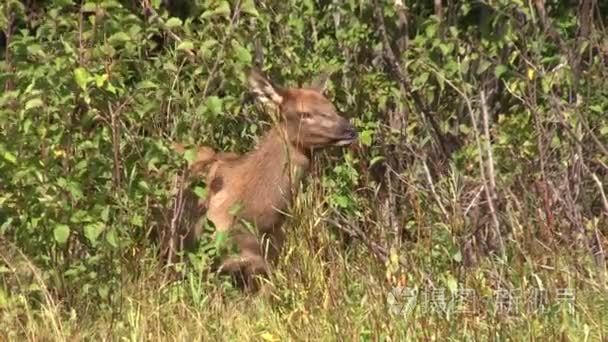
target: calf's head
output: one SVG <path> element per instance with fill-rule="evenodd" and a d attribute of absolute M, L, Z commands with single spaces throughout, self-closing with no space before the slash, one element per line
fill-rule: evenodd
<path fill-rule="evenodd" d="M 264 102 L 275 104 L 278 108 L 284 128 L 291 143 L 305 149 L 313 149 L 334 146 L 345 146 L 356 141 L 358 134 L 354 126 L 345 118 L 339 115 L 334 105 L 325 97 L 323 93 L 328 76 L 322 76 L 309 87 L 305 88 L 284 88 L 276 85 L 271 81 L 263 76 L 256 70 L 250 70 L 248 80 L 251 90 Z"/>

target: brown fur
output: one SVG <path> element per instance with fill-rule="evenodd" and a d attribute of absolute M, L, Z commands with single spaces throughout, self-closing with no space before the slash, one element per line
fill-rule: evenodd
<path fill-rule="evenodd" d="M 349 122 L 338 114 L 334 106 L 322 93 L 321 87 L 285 89 L 276 86 L 252 69 L 248 76 L 249 85 L 261 101 L 275 105 L 281 117 L 271 129 L 265 133 L 256 149 L 243 155 L 231 153 L 216 153 L 208 147 L 200 147 L 191 168 L 193 174 L 204 174 L 209 188 L 207 197 L 199 201 L 199 207 L 206 207 L 206 216 L 219 232 L 227 232 L 238 248 L 239 256 L 231 256 L 221 262 L 220 271 L 234 275 L 241 274 L 247 284 L 253 276 L 269 273 L 269 264 L 275 261 L 282 247 L 284 236 L 282 225 L 297 185 L 308 170 L 310 162 L 309 155 L 312 150 L 334 145 L 344 146 L 353 142 L 357 136 L 355 129 Z M 202 227 L 197 224 L 191 237 L 197 240 L 200 236 Z M 256 227 L 257 232 L 250 232 L 243 223 L 242 219 Z M 177 151 L 184 152 L 183 146 L 175 145 Z M 235 206 L 240 206 L 240 211 L 234 212 Z"/>

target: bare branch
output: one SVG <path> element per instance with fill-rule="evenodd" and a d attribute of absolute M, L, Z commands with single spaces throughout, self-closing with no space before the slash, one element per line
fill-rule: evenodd
<path fill-rule="evenodd" d="M 442 1 L 440 0 L 434 0 L 434 6 L 435 14 L 438 18 L 440 22 L 442 21 L 443 17 L 443 8 Z"/>
<path fill-rule="evenodd" d="M 8 74 L 11 75 L 11 71 L 13 68 L 11 62 L 11 53 L 10 48 L 12 36 L 13 25 L 14 19 L 14 15 L 9 4 L 6 4 L 6 11 L 5 15 L 7 19 L 5 35 L 5 61 L 7 70 L 9 71 Z M 5 83 L 4 90 L 7 92 L 13 88 L 12 77 L 9 76 Z"/>
<path fill-rule="evenodd" d="M 566 130 L 566 131 L 576 143 L 582 147 L 583 143 L 576 135 L 572 128 L 565 120 L 563 114 L 563 105 L 558 101 L 556 96 L 552 96 L 550 99 L 552 104 L 551 108 L 555 109 L 561 124 Z M 582 127 L 585 131 L 590 136 L 592 140 L 601 152 L 606 156 L 608 156 L 608 148 L 602 143 L 594 132 L 590 128 L 587 121 L 585 116 L 581 114 L 577 109 L 573 112 L 575 112 L 582 125 Z"/>
<path fill-rule="evenodd" d="M 423 161 L 423 166 L 425 171 L 426 177 L 430 187 L 431 191 L 431 192 L 445 219 L 446 219 L 450 218 L 445 208 L 442 203 L 440 198 L 437 193 L 435 189 L 433 181 L 427 164 L 426 161 Z"/>
<path fill-rule="evenodd" d="M 590 171 L 586 165 L 584 165 L 585 169 L 590 172 L 592 178 L 596 184 L 599 193 L 602 200 L 603 207 L 606 215 L 608 218 L 608 199 L 606 196 L 603 185 L 602 181 L 599 178 L 596 173 Z"/>
<path fill-rule="evenodd" d="M 475 132 L 477 144 L 480 152 L 479 157 L 480 169 L 486 195 L 488 205 L 492 219 L 496 235 L 499 241 L 499 249 L 504 255 L 504 245 L 500 228 L 500 224 L 498 219 L 494 201 L 496 198 L 496 188 L 494 170 L 493 161 L 490 142 L 488 118 L 488 113 L 485 96 L 485 92 L 482 90 L 480 94 L 481 100 L 481 108 L 484 124 L 484 131 L 486 142 L 486 154 L 488 159 L 485 164 L 482 156 L 483 152 L 483 148 L 481 144 L 477 127 L 478 123 L 474 111 L 470 110 L 471 119 L 473 120 L 472 125 Z"/>
<path fill-rule="evenodd" d="M 336 211 L 333 212 L 340 218 L 340 222 L 333 219 L 325 219 L 325 221 L 331 224 L 346 233 L 350 236 L 357 239 L 361 240 L 376 257 L 383 263 L 388 262 L 389 258 L 389 254 L 387 249 L 370 239 L 365 232 L 364 232 L 355 224 L 349 221 Z M 401 261 L 400 262 L 404 267 L 405 265 Z"/>
<path fill-rule="evenodd" d="M 402 67 L 397 57 L 397 55 L 391 46 L 390 40 L 387 32 L 381 3 L 376 0 L 374 12 L 379 24 L 378 30 L 379 29 L 383 44 L 384 50 L 384 54 L 395 74 L 401 87 L 401 89 L 406 97 L 409 93 L 413 99 L 416 106 L 420 112 L 425 122 L 429 123 L 431 127 L 431 133 L 438 145 L 443 156 L 447 159 L 449 155 L 446 142 L 436 121 L 429 109 L 427 105 L 418 92 L 412 90 L 412 86 L 406 71 Z"/>
<path fill-rule="evenodd" d="M 543 27 L 547 27 L 547 18 L 545 6 L 545 0 L 534 0 L 534 4 L 536 8 L 539 18 Z"/>
<path fill-rule="evenodd" d="M 478 158 L 480 169 L 480 174 L 483 182 L 486 195 L 496 234 L 499 239 L 499 248 L 504 256 L 504 244 L 500 230 L 500 226 L 496 211 L 494 204 L 496 197 L 496 188 L 493 161 L 490 142 L 489 129 L 489 118 L 485 95 L 484 91 L 481 92 L 481 107 L 484 123 L 484 133 L 486 140 L 486 149 L 485 154 L 480 138 L 480 133 L 478 127 L 478 121 L 473 108 L 471 100 L 464 91 L 459 88 L 450 80 L 446 78 L 429 65 L 430 69 L 435 72 L 437 76 L 441 78 L 462 97 L 466 104 L 468 112 L 471 118 L 471 123 L 474 133 L 479 152 Z M 484 153 L 488 158 L 488 166 L 484 161 Z"/>
<path fill-rule="evenodd" d="M 481 100 L 481 106 L 484 128 L 485 140 L 486 150 L 488 161 L 486 165 L 492 193 L 495 198 L 496 185 L 494 168 L 493 155 L 491 146 L 490 142 L 489 123 L 489 116 L 486 101 L 485 91 L 482 90 L 480 94 Z"/>
<path fill-rule="evenodd" d="M 131 100 L 131 98 L 128 98 L 115 109 L 112 108 L 112 105 L 109 101 L 107 105 L 110 118 L 111 131 L 112 135 L 113 155 L 114 168 L 113 171 L 113 180 L 115 191 L 120 187 L 121 179 L 121 163 L 120 148 L 121 138 L 120 123 L 118 119 L 118 116 L 123 109 Z"/>
<path fill-rule="evenodd" d="M 394 5 L 396 9 L 397 16 L 398 18 L 397 25 L 400 31 L 401 36 L 398 40 L 398 47 L 402 52 L 408 48 L 409 40 L 408 42 L 409 36 L 409 23 L 407 17 L 407 9 L 404 4 L 402 0 L 395 0 Z"/>
<path fill-rule="evenodd" d="M 178 192 L 174 199 L 173 212 L 172 210 L 173 215 L 170 226 L 168 231 L 161 232 L 165 235 L 161 239 L 166 245 L 162 247 L 167 249 L 164 251 L 165 257 L 169 265 L 173 264 L 175 259 L 174 258 L 177 251 L 182 249 L 177 247 L 177 243 L 179 242 L 178 227 L 181 221 L 184 207 L 184 203 L 183 192 L 188 171 L 187 170 L 180 176 L 176 175 L 174 179 L 174 188 L 178 188 Z M 165 280 L 166 280 L 170 273 L 165 273 Z"/>
<path fill-rule="evenodd" d="M 225 46 L 227 42 L 231 39 L 234 29 L 236 22 L 240 15 L 240 9 L 241 1 L 237 1 L 235 7 L 234 13 L 231 19 L 229 26 L 222 42 L 222 46 Z M 202 98 L 203 97 L 207 96 L 208 89 L 211 82 L 214 78 L 217 71 L 221 63 L 223 63 L 223 58 L 217 58 L 213 65 L 201 94 Z"/>

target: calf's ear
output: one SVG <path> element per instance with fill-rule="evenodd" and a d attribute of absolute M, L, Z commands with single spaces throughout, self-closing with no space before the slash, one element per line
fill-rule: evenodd
<path fill-rule="evenodd" d="M 281 105 L 284 100 L 284 95 L 285 91 L 281 87 L 277 86 L 271 81 L 264 76 L 262 74 L 259 70 L 255 69 L 250 69 L 248 72 L 247 78 L 250 88 L 260 101 L 265 102 L 263 103 L 271 102 L 277 105 Z"/>

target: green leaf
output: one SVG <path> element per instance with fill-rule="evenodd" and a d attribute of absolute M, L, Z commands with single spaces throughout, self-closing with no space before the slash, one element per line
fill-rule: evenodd
<path fill-rule="evenodd" d="M 228 1 L 222 1 L 216 8 L 209 10 L 205 11 L 201 16 L 202 19 L 211 18 L 209 17 L 218 16 L 229 17 L 231 11 L 230 8 Z"/>
<path fill-rule="evenodd" d="M 173 28 L 178 27 L 182 25 L 182 20 L 176 17 L 172 17 L 168 20 L 167 20 L 165 24 L 167 28 Z"/>
<path fill-rule="evenodd" d="M 149 80 L 143 80 L 137 84 L 136 87 L 138 89 L 157 89 L 158 87 L 159 86 L 155 83 Z"/>
<path fill-rule="evenodd" d="M 103 85 L 108 78 L 108 74 L 104 74 L 106 73 L 103 74 L 94 76 L 95 83 L 98 88 L 102 88 Z"/>
<path fill-rule="evenodd" d="M 98 6 L 99 5 L 93 2 L 87 2 L 82 6 L 81 10 L 86 13 L 87 12 L 95 12 Z"/>
<path fill-rule="evenodd" d="M 555 135 L 552 136 L 550 145 L 552 148 L 556 148 L 560 147 L 561 143 L 559 136 Z"/>
<path fill-rule="evenodd" d="M 362 132 L 361 133 L 359 138 L 362 144 L 366 146 L 371 146 L 372 142 L 373 131 L 371 130 L 366 130 Z"/>
<path fill-rule="evenodd" d="M 81 223 L 86 222 L 88 223 L 93 221 L 92 215 L 91 217 L 86 210 L 77 210 L 72 216 L 70 219 L 70 222 L 75 223 Z"/>
<path fill-rule="evenodd" d="M 116 230 L 114 229 L 110 229 L 106 235 L 106 240 L 112 247 L 117 248 L 118 246 L 118 244 L 116 234 Z"/>
<path fill-rule="evenodd" d="M 135 225 L 133 226 L 142 227 L 143 225 L 143 219 L 140 215 L 136 214 L 132 216 L 130 222 L 131 220 L 131 224 Z"/>
<path fill-rule="evenodd" d="M 66 188 L 75 199 L 79 199 L 83 197 L 83 195 L 82 188 L 80 183 L 75 181 L 70 181 L 66 184 Z"/>
<path fill-rule="evenodd" d="M 25 110 L 28 110 L 33 108 L 42 107 L 44 103 L 43 102 L 40 98 L 36 98 L 28 100 L 25 105 Z"/>
<path fill-rule="evenodd" d="M 107 82 L 106 89 L 107 90 L 113 94 L 116 94 L 117 93 L 117 89 L 109 82 Z"/>
<path fill-rule="evenodd" d="M 216 39 L 210 38 L 212 39 L 205 40 L 201 45 L 200 49 L 203 50 L 207 50 L 211 48 L 213 46 L 218 44 L 218 42 Z"/>
<path fill-rule="evenodd" d="M 102 8 L 107 9 L 115 8 L 119 8 L 122 6 L 120 2 L 116 0 L 104 0 L 99 2 Z"/>
<path fill-rule="evenodd" d="M 462 255 L 460 251 L 457 251 L 452 257 L 454 261 L 459 262 L 463 261 L 462 260 Z"/>
<path fill-rule="evenodd" d="M 143 181 L 145 180 L 141 180 L 138 182 L 138 186 L 145 191 L 151 191 L 150 187 L 147 182 Z M 158 159 L 154 158 L 152 159 L 155 161 Z M 153 161 L 150 162 L 153 163 Z M 148 167 L 150 167 L 149 165 Z"/>
<path fill-rule="evenodd" d="M 223 101 L 217 96 L 209 96 L 207 99 L 206 103 L 206 107 L 208 111 L 214 115 L 220 114 L 222 110 Z"/>
<path fill-rule="evenodd" d="M 333 198 L 334 203 L 338 206 L 342 208 L 348 208 L 349 204 L 349 198 L 343 195 L 334 195 Z"/>
<path fill-rule="evenodd" d="M 192 50 L 194 47 L 193 43 L 190 41 L 189 41 L 186 40 L 179 43 L 176 49 L 179 50 Z"/>
<path fill-rule="evenodd" d="M 226 231 L 216 231 L 215 234 L 215 238 L 214 242 L 215 248 L 216 250 L 220 251 L 224 250 L 226 246 L 226 242 L 228 241 L 228 232 Z"/>
<path fill-rule="evenodd" d="M 87 70 L 81 67 L 79 67 L 74 70 L 74 78 L 78 86 L 82 89 L 86 89 L 87 84 L 91 76 Z"/>
<path fill-rule="evenodd" d="M 247 49 L 236 40 L 234 38 L 231 43 L 237 59 L 240 62 L 244 64 L 250 64 L 252 60 L 252 58 L 251 54 L 248 49 Z"/>
<path fill-rule="evenodd" d="M 494 70 L 494 75 L 495 73 L 496 78 L 500 78 L 503 74 L 507 72 L 508 70 L 507 66 L 501 64 L 501 65 L 496 66 Z"/>
<path fill-rule="evenodd" d="M 108 38 L 108 42 L 111 44 L 120 43 L 131 40 L 131 38 L 124 32 L 118 32 L 112 35 Z"/>
<path fill-rule="evenodd" d="M 219 43 L 218 42 L 218 41 L 214 39 L 208 39 L 202 43 L 199 49 L 200 52 L 203 57 L 208 58 L 212 57 L 213 50 L 212 48 Z"/>
<path fill-rule="evenodd" d="M 241 11 L 258 18 L 259 14 L 255 6 L 255 4 L 253 0 L 244 0 L 242 3 L 241 7 Z"/>
<path fill-rule="evenodd" d="M 195 186 L 193 192 L 200 198 L 205 198 L 207 194 L 207 190 L 205 187 L 197 186 Z"/>
<path fill-rule="evenodd" d="M 425 28 L 425 33 L 427 37 L 432 38 L 430 37 L 434 37 L 437 31 L 437 23 L 434 22 L 430 24 Z"/>
<path fill-rule="evenodd" d="M 455 293 L 458 287 L 457 281 L 453 276 L 449 275 L 447 281 L 446 279 L 446 284 L 451 293 Z"/>
<path fill-rule="evenodd" d="M 421 87 L 425 85 L 427 82 L 429 77 L 429 73 L 427 72 L 421 72 L 417 77 L 413 79 L 413 84 L 415 88 Z"/>
<path fill-rule="evenodd" d="M 439 45 L 440 51 L 441 49 L 443 56 L 448 55 L 452 52 L 453 48 L 453 45 L 451 44 L 440 43 Z"/>
<path fill-rule="evenodd" d="M 488 60 L 484 59 L 481 59 L 477 68 L 477 73 L 478 75 L 482 73 L 488 69 L 488 66 L 489 68 L 491 64 Z"/>
<path fill-rule="evenodd" d="M 109 218 L 110 208 L 110 206 L 105 205 L 107 206 L 104 206 L 101 213 L 101 217 L 104 222 L 108 222 Z"/>
<path fill-rule="evenodd" d="M 94 224 L 89 224 L 85 225 L 84 230 L 84 234 L 87 239 L 92 243 L 95 243 L 102 232 L 104 228 L 104 225 L 100 223 L 92 223 Z"/>
<path fill-rule="evenodd" d="M 383 156 L 377 156 L 373 158 L 372 159 L 369 163 L 369 166 L 370 168 L 379 162 L 385 159 L 385 157 Z"/>
<path fill-rule="evenodd" d="M 196 149 L 189 149 L 184 152 L 184 159 L 186 159 L 190 165 L 196 159 L 197 155 L 198 154 Z"/>
<path fill-rule="evenodd" d="M 39 44 L 32 44 L 27 46 L 27 50 L 29 54 L 34 55 L 38 55 L 42 57 L 44 57 L 46 56 L 42 48 Z"/>
<path fill-rule="evenodd" d="M 3 154 L 3 158 L 9 162 L 16 165 L 17 164 L 17 160 L 15 155 L 8 151 L 5 151 Z"/>
<path fill-rule="evenodd" d="M 469 134 L 471 132 L 471 128 L 468 126 L 464 124 L 460 124 L 458 127 L 459 131 L 460 132 L 464 134 Z"/>
<path fill-rule="evenodd" d="M 589 107 L 590 110 L 596 113 L 603 114 L 604 112 L 604 111 L 601 105 L 596 104 L 594 105 L 589 106 Z"/>
<path fill-rule="evenodd" d="M 63 224 L 59 224 L 57 225 L 56 225 L 53 231 L 54 238 L 57 243 L 61 244 L 65 244 L 67 241 L 69 237 L 70 232 L 70 228 L 67 225 Z"/>

